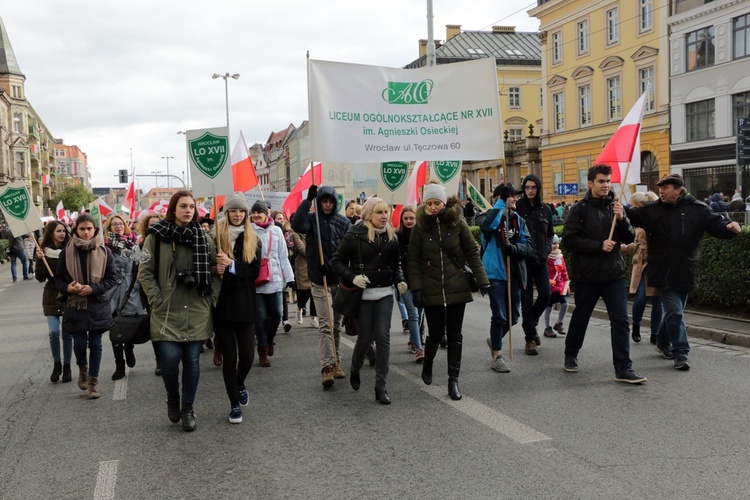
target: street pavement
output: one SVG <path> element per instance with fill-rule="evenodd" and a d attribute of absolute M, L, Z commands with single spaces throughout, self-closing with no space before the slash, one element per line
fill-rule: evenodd
<path fill-rule="evenodd" d="M 344 379 L 327 391 L 321 387 L 317 332 L 306 324 L 278 337 L 272 368 L 253 367 L 247 381 L 251 399 L 241 425 L 228 424 L 229 403 L 222 384 L 221 369 L 211 365 L 211 350 L 201 356 L 201 378 L 196 401 L 198 431 L 186 434 L 167 420 L 163 382 L 152 373 L 155 367 L 151 345 L 136 346 L 137 365 L 119 382 L 109 380 L 114 368 L 111 347 L 105 340 L 101 377 L 103 397 L 89 401 L 74 383 L 49 383 L 51 367 L 46 321 L 41 312 L 41 285 L 32 280 L 11 284 L 7 263 L 0 271 L 0 499 L 160 498 L 533 498 L 745 498 L 750 487 L 747 422 L 750 348 L 692 336 L 691 371 L 678 372 L 646 341 L 630 346 L 635 370 L 650 379 L 642 386 L 615 383 L 607 320 L 594 315 L 579 359 L 580 373 L 562 371 L 564 338 L 543 338 L 539 356 L 525 356 L 520 326 L 513 328 L 513 356 L 509 375 L 490 370 L 490 354 L 485 343 L 489 322 L 489 300 L 477 295 L 467 309 L 464 324 L 464 359 L 459 383 L 465 399 L 454 403 L 447 395 L 446 351 L 441 349 L 436 357 L 433 386 L 424 386 L 394 309 L 388 389 L 394 404 L 385 407 L 374 400 L 374 370 L 366 364 L 362 371 L 362 388 L 356 393 Z M 701 327 L 739 334 L 745 326 L 714 318 Z M 343 365 L 348 374 L 354 337 L 343 337 Z"/>

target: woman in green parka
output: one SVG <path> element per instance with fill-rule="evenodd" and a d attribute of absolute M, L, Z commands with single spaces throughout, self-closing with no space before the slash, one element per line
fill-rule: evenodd
<path fill-rule="evenodd" d="M 462 398 L 458 386 L 462 349 L 462 327 L 465 305 L 473 299 L 471 289 L 463 271 L 464 263 L 469 265 L 481 289 L 488 289 L 489 282 L 482 265 L 476 243 L 466 222 L 462 217 L 460 199 L 453 197 L 447 201 L 445 186 L 431 182 L 425 187 L 423 197 L 426 202 L 417 209 L 416 222 L 409 241 L 408 254 L 408 286 L 411 291 L 415 307 L 423 307 L 429 330 L 429 335 L 425 343 L 425 355 L 422 372 L 422 380 L 429 386 L 432 382 L 433 361 L 443 336 L 447 335 L 448 353 L 449 396 L 456 401 Z"/>
<path fill-rule="evenodd" d="M 203 342 L 212 336 L 213 328 L 211 310 L 216 301 L 219 288 L 216 281 L 216 273 L 224 273 L 224 267 L 216 265 L 216 250 L 213 240 L 205 235 L 198 222 L 199 218 L 194 197 L 189 190 L 179 190 L 170 199 L 165 219 L 149 227 L 141 255 L 138 279 L 151 307 L 151 338 L 159 347 L 162 375 L 167 392 L 168 417 L 174 424 L 182 420 L 182 428 L 186 431 L 196 430 L 196 422 L 193 406 L 200 373 L 199 355 Z M 180 405 L 179 366 L 182 360 L 182 401 Z"/>

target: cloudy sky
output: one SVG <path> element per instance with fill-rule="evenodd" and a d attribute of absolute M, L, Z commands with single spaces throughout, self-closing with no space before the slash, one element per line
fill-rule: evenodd
<path fill-rule="evenodd" d="M 255 142 L 264 143 L 272 131 L 284 129 L 291 123 L 297 126 L 308 117 L 305 54 L 317 59 L 383 66 L 402 67 L 418 57 L 418 39 L 427 38 L 426 0 L 320 0 L 276 0 L 272 1 L 216 0 L 211 2 L 150 0 L 107 2 L 88 0 L 38 0 L 34 2 L 5 2 L 0 13 L 21 69 L 26 77 L 26 96 L 53 134 L 69 145 L 77 145 L 88 154 L 94 187 L 117 186 L 116 171 L 131 166 L 131 150 L 136 173 L 166 172 L 166 156 L 170 156 L 170 174 L 182 176 L 186 162 L 184 137 L 176 132 L 197 128 L 223 126 L 226 122 L 224 79 L 212 80 L 212 73 L 240 73 L 239 80 L 229 80 L 230 141 L 233 146 L 241 129 L 249 146 Z M 537 1 L 510 2 L 493 0 L 433 0 L 435 39 L 445 39 L 445 24 L 460 24 L 464 30 L 490 30 L 492 25 L 516 26 L 518 31 L 537 31 L 539 22 L 525 14 Z M 153 187 L 156 179 L 140 179 L 141 190 Z"/>

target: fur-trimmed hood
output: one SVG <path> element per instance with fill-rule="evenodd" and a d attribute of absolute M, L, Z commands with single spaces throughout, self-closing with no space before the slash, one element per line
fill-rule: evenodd
<path fill-rule="evenodd" d="M 416 218 L 416 224 L 426 229 L 434 226 L 438 219 L 443 223 L 456 225 L 460 221 L 462 214 L 462 208 L 460 199 L 456 196 L 451 196 L 447 201 L 445 208 L 435 216 L 427 213 L 425 204 L 420 205 L 417 209 Z"/>

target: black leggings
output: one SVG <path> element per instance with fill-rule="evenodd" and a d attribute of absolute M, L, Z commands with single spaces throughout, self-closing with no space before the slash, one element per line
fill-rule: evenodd
<path fill-rule="evenodd" d="M 253 322 L 218 322 L 214 321 L 214 331 L 223 356 L 223 376 L 227 394 L 232 405 L 239 404 L 238 389 L 245 385 L 245 380 L 251 368 L 254 358 L 254 348 L 255 330 Z"/>
<path fill-rule="evenodd" d="M 303 309 L 312 295 L 311 289 L 304 290 L 299 288 L 296 293 L 297 293 L 297 306 L 299 309 Z M 314 300 L 310 300 L 310 317 L 317 317 L 316 310 Z"/>
<path fill-rule="evenodd" d="M 435 344 L 439 343 L 445 333 L 446 334 L 448 343 L 458 342 L 462 342 L 462 325 L 466 303 L 452 304 L 446 307 L 442 306 L 424 306 L 424 312 L 428 327 L 428 341 Z"/>

